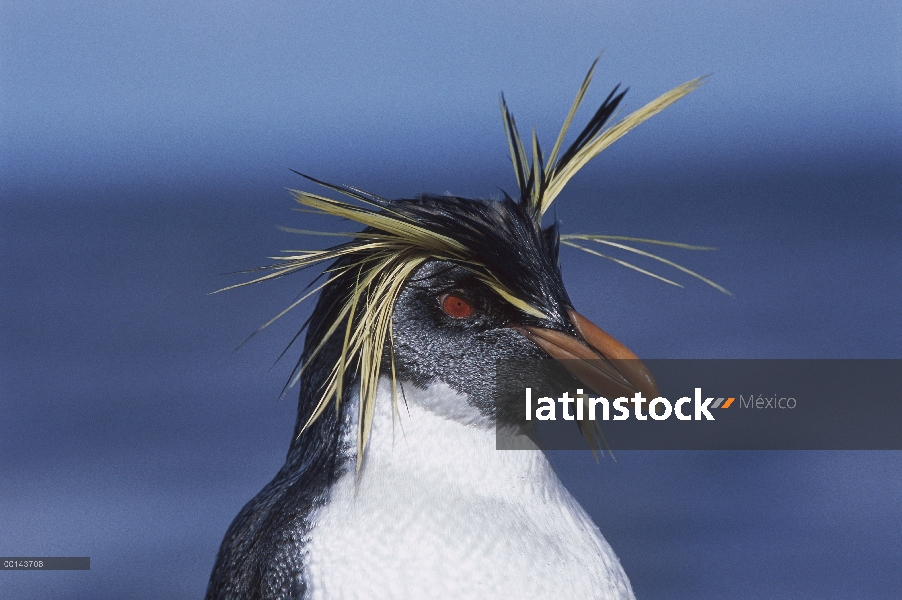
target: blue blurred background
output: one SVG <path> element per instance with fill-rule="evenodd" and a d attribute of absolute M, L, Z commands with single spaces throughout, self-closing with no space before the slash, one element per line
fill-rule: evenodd
<path fill-rule="evenodd" d="M 579 174 L 555 204 L 563 230 L 649 237 L 716 246 L 717 252 L 665 251 L 666 255 L 726 285 L 733 297 L 645 262 L 686 285 L 678 289 L 575 250 L 562 250 L 565 278 L 577 308 L 645 358 L 902 358 L 902 207 L 902 5 L 896 2 L 783 3 L 779 2 L 369 2 L 53 2 L 6 0 L 0 11 L 0 556 L 91 556 L 90 572 L 0 572 L 0 598 L 201 598 L 223 533 L 236 513 L 277 471 L 289 444 L 296 401 L 277 397 L 294 360 L 272 365 L 308 312 L 301 308 L 234 353 L 241 340 L 294 299 L 307 276 L 217 295 L 208 293 L 242 279 L 227 273 L 256 266 L 278 251 L 321 243 L 278 231 L 275 226 L 336 227 L 295 211 L 286 187 L 312 189 L 289 168 L 393 198 L 431 192 L 485 197 L 515 188 L 496 102 L 503 90 L 524 132 L 534 124 L 548 148 L 591 61 L 605 49 L 586 103 L 597 105 L 617 82 L 631 87 L 623 106 L 630 111 L 688 79 L 711 73 L 705 86 L 616 143 Z M 551 456 L 560 474 L 617 551 L 639 598 L 899 598 L 902 580 L 902 454 L 895 452 L 619 452 L 615 461 L 568 452 Z"/>

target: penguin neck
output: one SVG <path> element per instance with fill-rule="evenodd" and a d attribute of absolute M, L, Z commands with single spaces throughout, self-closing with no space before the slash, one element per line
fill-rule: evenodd
<path fill-rule="evenodd" d="M 422 389 L 410 383 L 400 382 L 395 406 L 389 379 L 383 377 L 380 382 L 371 432 L 356 481 L 358 492 L 370 486 L 396 485 L 403 480 L 408 490 L 411 485 L 429 487 L 432 495 L 435 487 L 446 488 L 456 494 L 476 494 L 483 496 L 522 498 L 523 493 L 544 489 L 549 479 L 558 479 L 544 455 L 526 436 L 522 437 L 522 450 L 497 450 L 495 425 L 468 403 L 467 398 L 443 382 L 435 382 Z M 343 426 L 345 457 L 349 476 L 356 468 L 357 404 L 359 400 L 355 389 Z"/>

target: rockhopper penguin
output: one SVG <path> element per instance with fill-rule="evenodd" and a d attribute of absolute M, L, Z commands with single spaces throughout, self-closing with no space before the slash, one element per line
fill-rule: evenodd
<path fill-rule="evenodd" d="M 289 252 L 252 284 L 326 262 L 325 281 L 295 303 L 319 291 L 316 307 L 306 323 L 305 345 L 293 379 L 301 388 L 295 432 L 284 466 L 234 520 L 222 544 L 207 590 L 208 600 L 297 599 L 634 598 L 631 586 L 613 551 L 585 511 L 564 488 L 541 451 L 497 451 L 493 399 L 495 360 L 507 358 L 635 359 L 629 350 L 575 311 L 563 284 L 558 262 L 560 243 L 610 258 L 583 244 L 590 242 L 658 258 L 613 236 L 560 234 L 556 224 L 542 226 L 542 217 L 565 184 L 583 165 L 627 131 L 699 86 L 701 79 L 679 86 L 608 128 L 602 128 L 625 95 L 614 89 L 570 147 L 562 151 L 563 138 L 591 80 L 593 63 L 546 163 L 534 133 L 531 164 L 502 96 L 502 112 L 520 195 L 485 201 L 433 194 L 393 202 L 350 187 L 315 182 L 351 198 L 351 203 L 294 190 L 297 201 L 310 209 L 365 225 L 363 231 L 344 234 L 346 241 L 323 250 Z M 654 398 L 655 382 L 637 360 L 629 368 L 597 370 L 581 377 L 591 389 L 640 391 Z"/>

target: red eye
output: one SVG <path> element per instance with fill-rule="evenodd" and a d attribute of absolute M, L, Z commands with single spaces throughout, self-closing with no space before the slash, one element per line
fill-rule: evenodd
<path fill-rule="evenodd" d="M 474 310 L 471 304 L 460 296 L 455 294 L 446 294 L 440 298 L 442 308 L 445 313 L 455 318 L 461 319 L 470 317 L 474 314 Z"/>

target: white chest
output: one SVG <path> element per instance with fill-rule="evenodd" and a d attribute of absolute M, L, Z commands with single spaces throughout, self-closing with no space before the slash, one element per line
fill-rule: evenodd
<path fill-rule="evenodd" d="M 398 416 L 393 422 L 389 386 L 382 384 L 366 460 L 356 484 L 353 465 L 333 489 L 329 503 L 313 517 L 314 525 L 308 540 L 305 579 L 313 599 L 494 598 L 634 598 L 629 583 L 614 553 L 589 517 L 563 486 L 539 450 L 496 451 L 494 428 L 465 423 L 469 408 L 461 396 L 450 419 L 446 408 L 455 392 L 442 384 L 423 391 L 405 385 L 407 405 L 400 403 Z"/>

